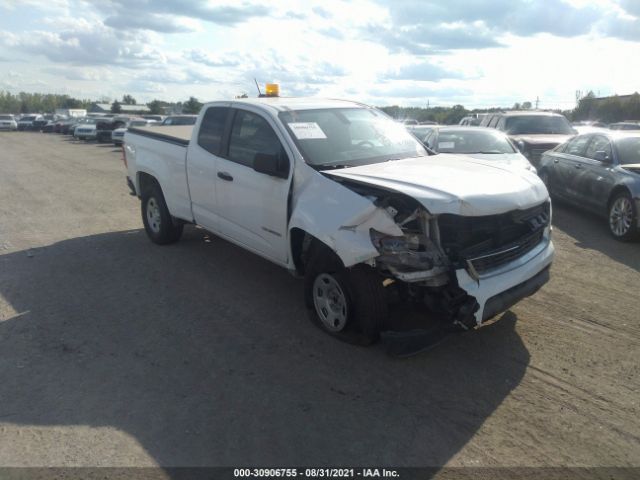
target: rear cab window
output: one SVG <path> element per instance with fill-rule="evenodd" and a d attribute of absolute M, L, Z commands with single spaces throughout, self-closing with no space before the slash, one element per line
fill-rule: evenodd
<path fill-rule="evenodd" d="M 213 107 L 208 108 L 201 122 L 197 142 L 200 147 L 215 155 L 219 155 L 225 126 L 230 109 L 229 107 Z"/>

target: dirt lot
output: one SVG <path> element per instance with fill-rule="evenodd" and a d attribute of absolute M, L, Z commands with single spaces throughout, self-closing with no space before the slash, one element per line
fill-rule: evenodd
<path fill-rule="evenodd" d="M 1 133 L 0 146 L 0 466 L 149 466 L 246 465 L 543 466 L 640 466 L 640 317 L 637 298 L 640 284 L 640 244 L 620 244 L 609 238 L 601 220 L 554 204 L 554 235 L 557 251 L 550 284 L 487 327 L 453 337 L 426 354 L 402 360 L 387 356 L 382 347 L 362 348 L 341 344 L 310 325 L 303 307 L 300 282 L 281 269 L 199 229 L 188 227 L 181 242 L 164 248 L 150 244 L 141 228 L 138 200 L 128 195 L 120 154 L 111 145 L 77 144 L 60 136 L 32 133 Z"/>

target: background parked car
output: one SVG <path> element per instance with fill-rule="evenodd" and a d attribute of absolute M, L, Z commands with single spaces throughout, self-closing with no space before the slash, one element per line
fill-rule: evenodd
<path fill-rule="evenodd" d="M 626 122 L 621 122 L 613 123 L 609 125 L 609 129 L 614 130 L 640 130 L 640 121 L 624 121 Z"/>
<path fill-rule="evenodd" d="M 554 196 L 574 204 L 583 209 L 592 211 L 607 218 L 610 232 L 614 238 L 621 240 L 637 239 L 640 204 L 640 132 L 599 132 L 580 135 L 543 154 L 540 164 L 539 173 L 540 177 Z"/>
<path fill-rule="evenodd" d="M 169 116 L 163 120 L 162 125 L 195 125 L 197 119 L 197 115 L 176 115 L 174 116 Z"/>
<path fill-rule="evenodd" d="M 0 130 L 4 130 L 15 131 L 17 130 L 17 123 L 13 115 L 7 115 L 9 114 L 5 115 L 0 115 Z"/>
<path fill-rule="evenodd" d="M 495 128 L 506 133 L 524 155 L 533 165 L 537 166 L 542 154 L 567 140 L 578 133 L 570 124 L 564 116 L 556 113 L 540 111 L 511 111 L 496 113 L 485 118 L 480 125 Z"/>
<path fill-rule="evenodd" d="M 73 135 L 76 139 L 83 140 L 92 140 L 96 139 L 96 125 L 100 120 L 99 116 L 98 118 L 89 118 L 83 119 L 83 121 L 77 124 L 73 131 Z"/>
<path fill-rule="evenodd" d="M 459 123 L 459 125 L 464 126 L 478 126 L 480 122 L 480 120 L 476 118 L 469 116 L 462 118 Z"/>
<path fill-rule="evenodd" d="M 111 135 L 111 139 L 116 146 L 122 145 L 125 132 L 126 132 L 129 127 L 139 127 L 157 123 L 157 122 L 143 118 L 138 119 L 132 119 L 123 126 L 120 127 L 113 130 Z"/>
<path fill-rule="evenodd" d="M 43 120 L 43 115 L 32 114 L 34 115 L 26 115 L 20 118 L 17 124 L 17 129 L 21 131 L 28 130 L 32 130 L 34 127 L 34 122 L 39 122 Z"/>
<path fill-rule="evenodd" d="M 149 120 L 156 121 L 154 122 L 162 123 L 166 117 L 162 115 L 142 115 L 142 118 Z"/>
<path fill-rule="evenodd" d="M 428 147 L 437 153 L 453 153 L 467 155 L 474 158 L 496 162 L 504 166 L 520 169 L 525 169 L 535 173 L 536 169 L 531 164 L 513 144 L 507 135 L 494 129 L 468 126 L 441 126 L 433 128 L 424 141 Z"/>

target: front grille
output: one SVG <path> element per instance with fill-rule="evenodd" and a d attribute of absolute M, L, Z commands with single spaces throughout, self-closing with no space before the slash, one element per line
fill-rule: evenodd
<path fill-rule="evenodd" d="M 456 265 L 465 268 L 469 266 L 468 262 L 472 262 L 473 267 L 479 273 L 509 262 L 525 254 L 533 248 L 541 241 L 545 227 L 549 224 L 550 208 L 549 201 L 537 206 L 523 210 L 516 210 L 502 214 L 476 217 L 469 217 L 447 214 L 441 215 L 439 219 L 440 241 L 443 249 L 451 261 Z"/>
<path fill-rule="evenodd" d="M 526 254 L 538 245 L 542 239 L 544 230 L 540 229 L 524 237 L 514 244 L 501 248 L 495 252 L 491 252 L 476 258 L 468 259 L 468 261 L 477 273 L 481 274 L 498 267 L 506 264 Z"/>
<path fill-rule="evenodd" d="M 533 148 L 531 148 L 530 153 L 531 159 L 540 159 L 543 153 L 556 147 L 558 145 L 556 144 L 546 144 L 542 145 L 538 144 Z"/>

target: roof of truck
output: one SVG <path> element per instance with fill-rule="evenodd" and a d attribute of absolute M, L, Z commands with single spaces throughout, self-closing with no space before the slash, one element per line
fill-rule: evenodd
<path fill-rule="evenodd" d="M 262 97 L 258 98 L 235 99 L 231 101 L 232 104 L 239 105 L 245 104 L 250 105 L 263 105 L 268 106 L 277 111 L 321 109 L 330 108 L 347 108 L 351 107 L 364 108 L 374 108 L 362 103 L 347 100 L 335 99 L 330 99 L 311 97 Z"/>

